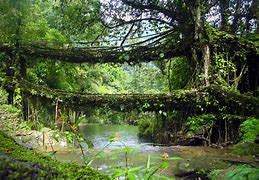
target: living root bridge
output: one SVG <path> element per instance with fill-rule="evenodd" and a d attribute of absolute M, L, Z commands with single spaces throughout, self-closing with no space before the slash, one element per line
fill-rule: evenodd
<path fill-rule="evenodd" d="M 183 55 L 186 53 L 185 48 L 187 48 L 182 45 L 176 45 L 165 48 L 166 47 L 162 45 L 152 46 L 144 46 L 132 47 L 126 50 L 122 50 L 121 48 L 115 47 L 108 47 L 104 49 L 102 48 L 82 48 L 78 47 L 70 48 L 66 48 L 62 47 L 58 48 L 52 48 L 45 46 L 36 46 L 32 44 L 20 46 L 18 50 L 14 46 L 7 44 L 0 44 L 0 52 L 4 52 L 10 54 L 16 51 L 20 51 L 18 52 L 25 57 L 38 58 L 48 59 L 53 60 L 58 60 L 63 62 L 78 63 L 126 63 L 124 62 L 130 63 L 134 63 L 155 61 L 161 59 L 160 54 L 163 53 L 165 59 Z"/>
<path fill-rule="evenodd" d="M 130 45 L 126 48 L 120 46 L 114 47 L 115 46 L 107 47 L 62 47 L 64 46 L 56 47 L 51 47 L 46 45 L 33 43 L 29 44 L 21 44 L 19 48 L 17 48 L 13 45 L 9 44 L 0 44 L 0 52 L 3 52 L 7 54 L 11 54 L 17 52 L 24 57 L 39 58 L 54 60 L 58 60 L 63 62 L 78 63 L 134 63 L 155 61 L 163 59 L 169 59 L 174 57 L 189 56 L 189 52 L 191 45 L 185 42 L 173 43 L 167 43 L 162 44 L 144 45 L 132 46 Z M 220 51 L 221 47 L 226 48 L 236 56 L 238 54 L 236 49 L 245 51 L 246 56 L 251 55 L 258 57 L 257 47 L 251 42 L 233 35 L 228 34 L 224 32 L 221 32 L 213 28 L 206 30 L 210 32 L 209 44 L 215 52 Z M 200 48 L 200 44 L 193 44 L 196 48 Z"/>
<path fill-rule="evenodd" d="M 198 89 L 184 90 L 178 90 L 168 94 L 95 94 L 75 93 L 54 89 L 52 89 L 42 86 L 35 85 L 26 81 L 22 81 L 18 86 L 30 97 L 37 97 L 50 100 L 52 102 L 60 100 L 60 104 L 72 109 L 79 111 L 85 111 L 90 107 L 106 107 L 121 111 L 130 111 L 133 109 L 138 109 L 144 111 L 157 111 L 155 112 L 163 111 L 165 112 L 175 110 L 185 111 L 190 114 L 201 114 L 205 113 L 220 114 L 230 114 L 242 116 L 252 116 L 256 115 L 256 111 L 259 107 L 259 98 L 244 95 L 216 86 L 203 87 Z"/>

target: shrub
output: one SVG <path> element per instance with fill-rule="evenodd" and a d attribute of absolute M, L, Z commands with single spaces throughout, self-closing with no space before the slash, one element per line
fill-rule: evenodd
<path fill-rule="evenodd" d="M 245 142 L 253 142 L 256 138 L 257 135 L 259 135 L 259 119 L 254 118 L 250 118 L 248 119 L 241 124 L 240 128 L 242 135 L 242 141 Z"/>

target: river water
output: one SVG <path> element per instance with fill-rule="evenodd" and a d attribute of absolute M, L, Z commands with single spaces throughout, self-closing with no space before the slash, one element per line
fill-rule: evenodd
<path fill-rule="evenodd" d="M 136 126 L 126 125 L 114 125 L 92 124 L 84 124 L 86 125 L 81 125 L 80 130 L 84 137 L 92 141 L 93 147 L 85 149 L 85 159 L 82 158 L 81 150 L 60 151 L 56 155 L 57 159 L 68 162 L 74 162 L 79 163 L 88 162 L 94 168 L 98 169 L 107 173 L 112 174 L 116 168 L 122 169 L 126 167 L 129 168 L 137 167 L 144 171 L 148 165 L 147 161 L 149 160 L 151 168 L 159 167 L 164 160 L 169 161 L 169 166 L 158 170 L 156 174 L 160 176 L 163 180 L 162 176 L 172 177 L 175 175 L 187 171 L 215 169 L 225 167 L 227 166 L 226 162 L 221 159 L 233 157 L 232 156 L 227 149 L 218 149 L 206 147 L 173 146 L 167 147 L 154 144 L 138 139 L 138 129 Z M 110 141 L 113 136 L 113 142 Z"/>

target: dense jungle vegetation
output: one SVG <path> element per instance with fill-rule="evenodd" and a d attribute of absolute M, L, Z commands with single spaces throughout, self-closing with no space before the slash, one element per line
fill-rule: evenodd
<path fill-rule="evenodd" d="M 259 179 L 259 10 L 259 2 L 255 0 L 0 0 L 0 161 L 0 178 L 53 179 L 192 179 Z"/>

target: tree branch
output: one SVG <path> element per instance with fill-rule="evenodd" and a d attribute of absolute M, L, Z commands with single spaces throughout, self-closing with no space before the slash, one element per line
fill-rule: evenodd
<path fill-rule="evenodd" d="M 128 5 L 134 8 L 142 10 L 153 10 L 161 13 L 164 14 L 164 15 L 172 18 L 175 14 L 170 10 L 154 4 L 146 4 L 146 5 L 142 3 L 130 0 L 122 0 L 123 3 Z"/>
<path fill-rule="evenodd" d="M 109 26 L 106 24 L 104 24 L 104 26 L 109 28 L 110 29 L 116 28 L 122 26 L 129 24 L 132 24 L 137 22 L 148 21 L 155 21 L 160 22 L 164 24 L 166 24 L 170 26 L 171 26 L 173 25 L 169 22 L 162 19 L 155 18 L 149 17 L 147 18 L 137 19 L 126 21 L 125 21 L 121 19 L 117 19 L 122 22 L 118 24 L 113 26 Z"/>

